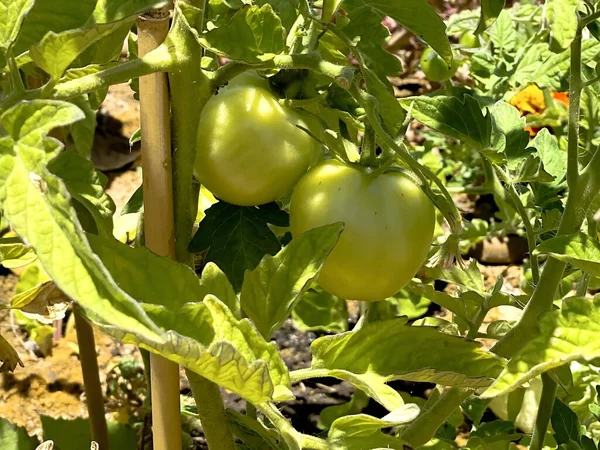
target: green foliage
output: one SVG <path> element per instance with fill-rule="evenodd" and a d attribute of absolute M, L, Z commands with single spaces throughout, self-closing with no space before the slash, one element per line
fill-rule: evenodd
<path fill-rule="evenodd" d="M 275 255 L 281 248 L 281 244 L 275 235 L 268 226 L 269 223 L 284 227 L 289 226 L 288 214 L 272 206 L 251 207 L 242 207 L 219 202 L 209 208 L 190 244 L 190 251 L 197 252 L 207 251 L 204 259 L 208 262 L 215 262 L 227 275 L 238 292 L 242 286 L 245 271 L 254 269 L 265 254 Z"/>

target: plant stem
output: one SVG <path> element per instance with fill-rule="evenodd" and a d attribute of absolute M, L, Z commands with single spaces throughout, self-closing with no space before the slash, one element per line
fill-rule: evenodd
<path fill-rule="evenodd" d="M 569 92 L 569 112 L 568 135 L 567 160 L 568 160 L 567 173 L 567 182 L 570 192 L 574 190 L 575 185 L 578 181 L 579 167 L 578 149 L 579 127 L 580 103 L 582 86 L 581 77 L 581 53 L 582 37 L 581 28 L 577 27 L 576 35 L 571 44 L 571 50 Z"/>
<path fill-rule="evenodd" d="M 557 384 L 547 372 L 541 375 L 543 384 L 541 396 L 532 439 L 530 446 L 530 450 L 543 450 L 547 427 L 549 425 L 557 390 Z"/>
<path fill-rule="evenodd" d="M 445 205 L 437 205 L 444 215 L 450 226 L 453 233 L 459 235 L 462 230 L 462 219 L 452 197 L 443 184 L 440 179 L 433 174 L 428 169 L 417 162 L 408 152 L 395 142 L 393 138 L 387 134 L 380 121 L 377 112 L 377 102 L 375 98 L 369 94 L 360 90 L 354 82 L 348 91 L 352 96 L 365 110 L 368 120 L 381 142 L 393 150 L 411 170 L 412 170 L 422 183 L 422 188 L 431 199 L 436 198 L 436 194 L 432 190 L 429 184 L 430 181 L 437 185 L 442 194 Z"/>
<path fill-rule="evenodd" d="M 21 94 L 25 92 L 25 87 L 22 79 L 20 73 L 19 69 L 13 56 L 11 51 L 7 56 L 7 62 L 9 70 L 9 76 L 10 78 L 12 91 L 18 94 Z"/>
<path fill-rule="evenodd" d="M 323 60 L 321 56 L 318 52 L 311 52 L 302 54 L 280 55 L 275 56 L 272 60 L 262 63 L 253 65 L 237 62 L 231 62 L 217 69 L 211 79 L 211 84 L 213 91 L 221 86 L 236 76 L 248 70 L 279 69 L 309 69 L 321 74 L 325 75 L 334 80 L 337 84 L 346 89 L 349 88 L 354 76 L 354 69 L 348 66 L 341 66 Z"/>
<path fill-rule="evenodd" d="M 454 387 L 447 390 L 432 406 L 432 407 L 424 412 L 401 433 L 401 439 L 414 448 L 424 445 L 433 438 L 437 430 L 444 422 L 449 415 L 467 398 L 474 392 L 472 389 L 454 388 Z"/>
<path fill-rule="evenodd" d="M 171 153 L 170 109 L 166 73 L 155 73 L 140 77 L 139 84 L 141 134 L 143 171 L 144 223 L 145 246 L 160 256 L 174 257 L 174 234 Z M 151 393 L 153 424 L 153 449 L 158 450 L 169 450 L 178 449 L 182 447 L 179 396 L 179 365 L 156 354 L 150 354 L 151 376 Z M 167 8 L 149 13 L 137 21 L 139 54 L 143 57 L 162 44 L 169 30 L 169 13 Z"/>
<path fill-rule="evenodd" d="M 533 282 L 535 286 L 539 281 L 539 265 L 537 256 L 534 252 L 536 245 L 536 236 L 531 221 L 523 204 L 514 186 L 506 173 L 500 168 L 500 167 L 494 166 L 495 170 L 499 177 L 504 183 L 504 187 L 512 204 L 515 208 L 520 216 L 526 231 L 528 247 Z"/>
<path fill-rule="evenodd" d="M 173 157 L 174 187 L 173 191 L 175 202 L 175 252 L 177 260 L 188 265 L 192 264 L 191 254 L 187 251 L 198 206 L 199 185 L 193 180 L 193 170 L 197 147 L 197 130 L 202 109 L 214 91 L 207 76 L 202 72 L 199 62 L 202 56 L 202 49 L 179 18 L 172 25 L 173 41 L 180 52 L 188 56 L 178 70 L 169 72 L 169 80 L 171 87 L 171 109 L 175 151 Z M 235 450 L 234 441 L 218 386 L 188 369 L 186 373 L 194 396 L 206 439 L 211 450 Z"/>
<path fill-rule="evenodd" d="M 98 443 L 101 450 L 109 450 L 109 444 L 107 426 L 105 415 L 104 400 L 99 375 L 99 371 L 93 329 L 84 317 L 78 308 L 74 308 L 75 325 L 79 350 L 79 354 L 84 384 L 84 389 L 86 397 L 86 403 L 89 416 L 91 433 L 92 439 Z"/>
<path fill-rule="evenodd" d="M 140 77 L 158 72 L 163 72 L 169 70 L 175 70 L 177 65 L 177 60 L 166 45 L 162 45 L 142 57 L 131 60 L 105 70 L 76 79 L 64 82 L 56 85 L 51 92 L 50 96 L 55 99 L 68 99 L 74 97 L 116 84 L 125 82 L 133 78 Z"/>
<path fill-rule="evenodd" d="M 212 450 L 235 450 L 235 445 L 226 413 L 218 386 L 199 375 L 187 369 L 186 372 L 198 410 L 198 415 L 200 419 L 208 446 Z"/>
<path fill-rule="evenodd" d="M 362 142 L 360 158 L 360 163 L 364 165 L 371 166 L 375 165 L 376 157 L 376 141 L 375 143 L 376 136 L 375 132 L 373 128 L 370 124 L 366 124 Z"/>

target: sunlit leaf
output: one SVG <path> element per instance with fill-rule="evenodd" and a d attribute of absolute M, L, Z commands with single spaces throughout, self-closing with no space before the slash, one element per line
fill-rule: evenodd
<path fill-rule="evenodd" d="M 375 374 L 386 380 L 401 379 L 411 381 L 428 381 L 450 386 L 467 387 L 483 387 L 489 385 L 504 366 L 504 360 L 482 350 L 479 343 L 458 337 L 440 333 L 432 327 L 423 327 L 405 326 L 406 319 L 395 319 L 366 324 L 358 330 L 319 338 L 312 343 L 311 350 L 313 355 L 312 368 L 317 369 L 342 370 L 357 374 Z M 431 347 L 444 348 L 444 352 L 430 352 Z"/>
<path fill-rule="evenodd" d="M 328 430 L 336 419 L 353 414 L 358 414 L 368 405 L 370 398 L 362 390 L 358 390 L 353 393 L 350 401 L 339 405 L 328 406 L 322 410 L 319 416 L 319 427 Z"/>
<path fill-rule="evenodd" d="M 34 62 L 54 79 L 58 80 L 75 59 L 96 41 L 112 34 L 125 24 L 119 21 L 110 23 L 96 24 L 89 28 L 70 30 L 57 33 L 49 31 L 39 43 L 30 49 L 29 54 Z M 133 23 L 135 19 L 128 19 L 129 26 Z"/>
<path fill-rule="evenodd" d="M 9 269 L 24 266 L 36 260 L 37 257 L 31 248 L 30 248 L 23 243 L 21 239 L 14 237 L 7 237 L 3 238 L 0 238 L 0 264 Z"/>
<path fill-rule="evenodd" d="M 578 25 L 578 19 L 577 10 L 580 4 L 580 0 L 548 0 L 545 5 L 546 20 L 550 28 L 552 41 L 562 50 L 568 48 L 575 37 Z"/>
<path fill-rule="evenodd" d="M 381 430 L 392 426 L 403 425 L 412 421 L 418 416 L 420 409 L 414 404 L 406 404 L 397 410 L 381 419 L 364 414 L 360 414 L 342 417 L 334 421 L 328 433 L 327 439 L 328 447 L 333 450 L 362 450 L 366 448 L 386 448 L 403 450 L 404 444 L 399 438 L 384 434 Z"/>
<path fill-rule="evenodd" d="M 89 240 L 94 250 L 102 260 L 119 286 L 130 295 L 142 302 L 155 323 L 164 331 L 161 340 L 149 340 L 139 335 L 127 334 L 111 324 L 103 325 L 107 332 L 127 342 L 131 342 L 158 353 L 256 403 L 267 401 L 274 397 L 289 398 L 289 376 L 274 342 L 266 343 L 248 319 L 240 320 L 234 316 L 234 310 L 239 316 L 239 306 L 232 288 L 224 274 L 213 264 L 207 265 L 200 281 L 189 267 L 165 257 L 159 257 L 143 247 L 132 248 L 119 242 L 90 235 Z"/>
<path fill-rule="evenodd" d="M 242 287 L 240 300 L 243 311 L 250 317 L 264 337 L 268 339 L 276 328 L 284 322 L 297 302 L 318 276 L 327 256 L 336 244 L 343 228 L 342 223 L 337 223 L 310 230 L 295 238 L 282 250 L 276 256 L 266 255 L 255 269 L 246 273 Z"/>
<path fill-rule="evenodd" d="M 218 54 L 222 54 L 231 58 L 252 63 L 269 60 L 284 50 L 285 46 L 284 29 L 279 18 L 275 13 L 271 5 L 267 4 L 261 7 L 253 6 L 247 6 L 239 10 L 233 17 L 230 23 L 206 32 L 201 35 L 201 44 Z M 230 39 L 234 34 L 237 39 Z M 244 45 L 238 44 L 244 41 Z"/>
<path fill-rule="evenodd" d="M 571 297 L 563 300 L 562 307 L 559 311 L 553 311 L 542 315 L 539 320 L 539 335 L 524 345 L 513 357 L 494 383 L 482 396 L 488 398 L 514 391 L 520 386 L 544 372 L 572 361 L 580 359 L 591 360 L 600 356 L 600 296 L 593 301 L 583 298 Z"/>
<path fill-rule="evenodd" d="M 34 4 L 34 0 L 0 0 L 0 15 L 3 19 L 0 24 L 0 50 L 4 53 L 9 49 L 16 40 L 18 36 L 24 19 L 33 6 Z"/>
<path fill-rule="evenodd" d="M 104 190 L 108 180 L 105 175 L 95 170 L 93 163 L 72 150 L 66 150 L 61 153 L 48 164 L 48 170 L 63 180 L 72 198 L 81 203 L 91 214 L 100 234 L 104 236 L 112 236 L 113 228 L 113 216 L 116 208 L 112 199 Z"/>
<path fill-rule="evenodd" d="M 545 241 L 536 248 L 535 252 L 539 254 L 547 254 L 557 259 L 567 262 L 584 271 L 596 277 L 600 276 L 600 243 L 594 239 L 585 234 L 580 232 L 572 235 L 560 235 Z"/>

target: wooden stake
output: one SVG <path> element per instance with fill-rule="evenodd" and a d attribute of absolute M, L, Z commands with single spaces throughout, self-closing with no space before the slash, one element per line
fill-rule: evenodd
<path fill-rule="evenodd" d="M 145 246 L 157 255 L 174 257 L 174 228 L 171 147 L 170 112 L 167 79 L 166 73 L 157 73 L 141 77 L 139 82 L 142 164 L 143 172 L 144 218 Z M 179 369 L 179 365 L 151 352 L 151 390 L 153 425 L 153 445 L 155 450 L 178 450 L 182 448 L 181 434 Z M 137 21 L 138 33 L 138 52 L 141 57 L 159 46 L 167 35 L 169 28 L 169 9 L 163 8 L 148 13 Z"/>

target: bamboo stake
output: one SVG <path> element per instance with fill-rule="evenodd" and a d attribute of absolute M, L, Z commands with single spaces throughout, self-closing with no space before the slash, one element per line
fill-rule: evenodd
<path fill-rule="evenodd" d="M 99 375 L 99 369 L 97 359 L 93 329 L 77 308 L 74 308 L 75 325 L 79 350 L 79 354 L 83 377 L 87 408 L 90 422 L 91 436 L 93 441 L 97 442 L 100 450 L 109 450 L 109 444 L 107 427 L 105 414 L 104 401 Z"/>
<path fill-rule="evenodd" d="M 158 255 L 174 257 L 174 229 L 170 118 L 169 96 L 166 73 L 157 73 L 141 77 L 139 83 L 144 203 L 144 227 L 146 247 Z M 151 352 L 150 358 L 151 372 L 151 390 L 153 425 L 153 449 L 158 450 L 177 450 L 182 447 L 179 396 L 179 365 Z M 148 13 L 137 21 L 138 33 L 138 50 L 140 58 L 161 44 L 169 31 L 169 8 L 162 8 Z"/>

